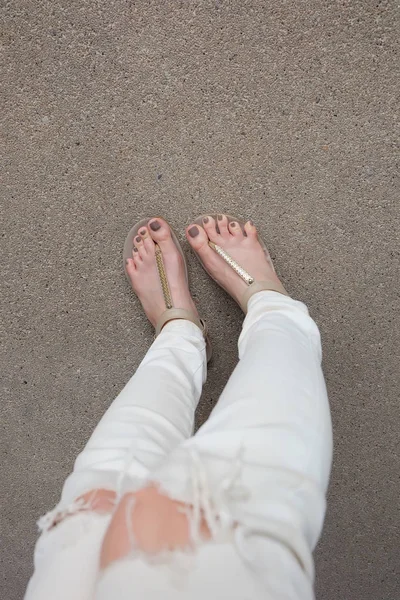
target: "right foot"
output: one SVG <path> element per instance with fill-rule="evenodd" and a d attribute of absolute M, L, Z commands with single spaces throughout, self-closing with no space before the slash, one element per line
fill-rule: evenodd
<path fill-rule="evenodd" d="M 266 257 L 264 250 L 259 241 L 256 228 L 251 221 L 247 221 L 244 226 L 247 237 L 243 233 L 241 227 L 238 222 L 232 221 L 228 222 L 226 215 L 217 215 L 219 234 L 216 228 L 216 222 L 212 216 L 204 216 L 202 227 L 195 223 L 188 226 L 186 232 L 189 243 L 200 257 L 206 268 L 213 278 L 240 304 L 242 297 L 248 286 L 246 282 L 208 245 L 209 240 L 218 245 L 223 249 L 243 268 L 257 281 L 271 280 L 276 283 L 282 285 L 273 268 L 271 259 Z"/>
<path fill-rule="evenodd" d="M 187 310 L 197 317 L 198 313 L 190 293 L 186 276 L 184 261 L 171 235 L 171 231 L 167 222 L 160 218 L 149 219 L 148 226 L 141 226 L 134 240 L 132 250 L 132 258 L 128 258 L 126 262 L 126 270 L 128 274 L 133 288 L 140 300 L 148 318 L 154 327 L 166 309 L 155 254 L 156 244 L 160 247 L 174 307 Z"/>

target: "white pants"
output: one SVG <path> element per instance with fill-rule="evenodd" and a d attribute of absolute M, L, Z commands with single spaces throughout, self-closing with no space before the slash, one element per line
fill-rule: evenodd
<path fill-rule="evenodd" d="M 313 551 L 321 532 L 325 510 L 325 497 L 331 465 L 332 437 L 329 407 L 321 366 L 321 349 L 319 332 L 305 305 L 276 292 L 260 292 L 251 298 L 239 342 L 239 361 L 208 421 L 193 436 L 194 414 L 206 376 L 205 344 L 200 330 L 188 321 L 173 321 L 166 325 L 151 347 L 137 371 L 104 415 L 64 484 L 60 505 L 42 519 L 42 534 L 35 549 L 35 571 L 27 588 L 26 600 L 69 600 L 151 598 L 177 598 L 282 599 L 313 599 Z M 102 539 L 111 517 L 88 512 L 76 512 L 74 501 L 87 491 L 98 488 L 114 489 L 118 496 L 138 489 L 153 481 L 171 497 L 194 506 L 190 516 L 191 534 L 195 542 L 200 511 L 204 514 L 212 536 L 210 541 L 197 543 L 193 552 L 174 552 L 152 559 L 135 550 L 132 540 L 132 554 L 98 573 L 98 559 Z M 52 528 L 48 527 L 59 512 L 71 515 Z"/>

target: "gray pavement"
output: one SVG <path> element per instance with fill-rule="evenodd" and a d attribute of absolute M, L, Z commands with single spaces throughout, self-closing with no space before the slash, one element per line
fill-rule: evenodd
<path fill-rule="evenodd" d="M 282 279 L 293 296 L 306 302 L 320 327 L 324 346 L 324 366 L 333 414 L 335 453 L 326 524 L 316 555 L 317 591 L 319 600 L 391 600 L 398 596 L 400 499 L 398 368 L 399 246 L 396 96 L 398 89 L 398 6 L 389 0 L 174 1 L 18 0 L 3 3 L 1 122 L 6 151 L 3 158 L 1 265 L 2 302 L 1 397 L 1 560 L 3 571 L 0 596 L 8 600 L 20 599 L 31 571 L 36 518 L 56 504 L 62 483 L 98 419 L 134 371 L 152 340 L 152 331 L 123 275 L 121 254 L 126 232 L 140 216 L 164 214 L 181 234 L 192 217 L 211 210 L 253 218 L 268 243 Z M 235 346 L 242 319 L 239 308 L 207 277 L 186 245 L 193 291 L 212 332 L 215 354 L 198 413 L 199 424 L 207 417 L 237 359 Z"/>

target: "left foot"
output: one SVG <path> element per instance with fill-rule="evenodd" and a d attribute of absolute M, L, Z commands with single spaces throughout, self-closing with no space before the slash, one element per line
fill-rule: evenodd
<path fill-rule="evenodd" d="M 224 250 L 257 281 L 271 281 L 280 286 L 282 285 L 273 268 L 271 260 L 267 257 L 259 241 L 256 227 L 251 221 L 247 221 L 244 225 L 245 236 L 239 223 L 228 219 L 226 215 L 222 214 L 217 216 L 217 221 L 210 215 L 204 217 L 202 227 L 196 223 L 190 224 L 186 231 L 187 238 L 190 244 L 200 257 L 207 270 L 216 281 L 225 288 L 239 304 L 248 286 L 235 272 L 209 245 L 210 241 L 218 245 Z"/>
<path fill-rule="evenodd" d="M 160 247 L 174 307 L 188 310 L 198 317 L 198 312 L 191 296 L 185 274 L 184 261 L 171 236 L 171 231 L 168 224 L 162 219 L 158 217 L 150 220 L 146 226 L 141 227 L 133 242 L 132 258 L 127 259 L 126 268 L 133 288 L 140 300 L 147 316 L 151 323 L 155 327 L 161 315 L 165 312 L 166 308 L 155 256 L 156 243 Z"/>

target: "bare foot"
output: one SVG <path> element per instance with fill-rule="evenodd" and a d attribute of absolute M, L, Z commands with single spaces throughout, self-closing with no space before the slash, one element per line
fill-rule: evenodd
<path fill-rule="evenodd" d="M 183 259 L 172 238 L 169 226 L 162 218 L 149 219 L 148 226 L 142 226 L 134 240 L 134 245 L 132 249 L 132 258 L 127 259 L 126 268 L 134 290 L 141 302 L 147 316 L 151 323 L 155 327 L 160 317 L 166 308 L 155 256 L 156 243 L 160 247 L 174 307 L 188 310 L 198 316 L 197 310 L 191 296 L 186 279 Z"/>
<path fill-rule="evenodd" d="M 273 268 L 271 260 L 267 258 L 262 247 L 259 242 L 256 228 L 250 220 L 243 225 L 247 236 L 246 238 L 239 224 L 233 221 L 228 222 L 226 215 L 217 215 L 219 234 L 216 228 L 216 222 L 212 216 L 203 217 L 203 227 L 192 223 L 186 230 L 187 240 L 200 257 L 207 269 L 219 284 L 230 293 L 239 304 L 248 286 L 222 258 L 208 245 L 209 241 L 213 242 L 223 249 L 243 268 L 257 281 L 269 280 L 281 284 Z"/>

